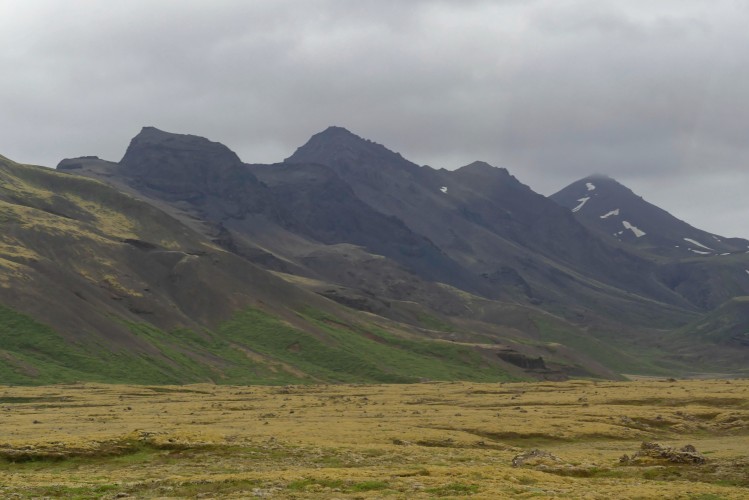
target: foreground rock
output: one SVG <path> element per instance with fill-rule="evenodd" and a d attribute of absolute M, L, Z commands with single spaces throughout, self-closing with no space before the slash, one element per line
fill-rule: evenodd
<path fill-rule="evenodd" d="M 670 447 L 663 446 L 657 443 L 649 442 L 643 442 L 639 451 L 630 457 L 625 454 L 620 459 L 620 463 L 628 465 L 641 463 L 645 459 L 653 459 L 667 461 L 672 463 L 689 464 L 697 465 L 706 463 L 706 459 L 702 454 L 698 453 L 693 445 L 687 445 L 679 449 Z"/>
<path fill-rule="evenodd" d="M 558 464 L 562 462 L 560 458 L 548 452 L 538 449 L 534 449 L 519 454 L 514 457 L 512 461 L 513 467 L 528 466 L 547 465 Z"/>

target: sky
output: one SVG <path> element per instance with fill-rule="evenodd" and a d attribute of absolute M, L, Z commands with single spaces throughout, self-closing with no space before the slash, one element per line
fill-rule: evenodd
<path fill-rule="evenodd" d="M 198 135 L 224 143 L 248 163 L 274 163 L 289 156 L 312 135 L 334 124 L 384 145 L 416 163 L 450 170 L 479 159 L 504 168 L 537 192 L 548 195 L 593 172 L 612 176 L 649 201 L 700 228 L 726 236 L 749 237 L 749 22 L 749 2 L 742 0 L 433 0 L 210 0 L 144 0 L 110 1 L 0 0 L 0 154 L 16 161 L 54 167 L 62 158 L 92 155 L 117 162 L 142 126 Z"/>

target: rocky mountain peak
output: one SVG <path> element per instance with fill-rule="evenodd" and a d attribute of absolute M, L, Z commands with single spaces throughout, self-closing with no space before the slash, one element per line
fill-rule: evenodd
<path fill-rule="evenodd" d="M 356 139 L 362 139 L 355 134 L 354 134 L 344 127 L 339 126 L 335 125 L 331 125 L 323 131 L 315 135 L 319 136 L 336 137 L 334 136 L 345 137 L 350 137 Z"/>
<path fill-rule="evenodd" d="M 593 174 L 576 181 L 551 196 L 553 200 L 562 205 L 567 206 L 577 212 L 582 212 L 582 208 L 574 210 L 581 202 L 583 198 L 588 198 L 589 202 L 585 202 L 588 207 L 598 205 L 605 206 L 608 202 L 628 207 L 632 204 L 639 205 L 643 203 L 643 199 L 629 188 L 608 175 L 602 174 Z"/>
<path fill-rule="evenodd" d="M 399 154 L 388 149 L 382 145 L 363 138 L 340 126 L 332 126 L 319 133 L 312 136 L 307 143 L 297 149 L 293 155 L 286 159 L 284 163 L 318 163 L 336 167 L 350 168 L 367 165 L 371 166 L 386 163 L 405 163 L 412 165 Z"/>
<path fill-rule="evenodd" d="M 455 171 L 476 175 L 493 175 L 501 174 L 506 176 L 510 174 L 506 168 L 496 167 L 486 162 L 478 160 L 459 168 Z"/>
<path fill-rule="evenodd" d="M 459 168 L 463 169 L 476 170 L 485 170 L 494 169 L 497 168 L 488 163 L 483 161 L 478 160 Z"/>
<path fill-rule="evenodd" d="M 241 165 L 241 161 L 236 154 L 224 145 L 199 136 L 166 132 L 149 126 L 144 128 L 132 139 L 120 164 L 128 168 L 141 169 L 155 167 L 165 159 L 169 157 L 176 157 L 192 167 Z"/>
<path fill-rule="evenodd" d="M 726 238 L 700 230 L 679 219 L 666 211 L 648 202 L 628 188 L 610 177 L 601 175 L 594 175 L 578 180 L 551 196 L 552 200 L 571 210 L 579 220 L 590 228 L 606 233 L 622 242 L 642 248 L 659 255 L 699 257 L 725 256 L 746 252 L 747 241 L 736 238 Z"/>
<path fill-rule="evenodd" d="M 258 190 L 262 191 L 262 186 L 233 151 L 224 145 L 199 136 L 166 132 L 153 127 L 144 127 L 139 134 L 132 139 L 119 167 L 123 176 L 127 177 L 132 184 L 152 190 L 159 197 L 166 196 L 170 199 L 189 200 L 197 204 L 207 203 L 206 195 L 214 196 L 221 200 L 221 204 L 232 203 L 234 208 L 221 210 L 236 214 L 250 212 L 249 204 L 256 211 L 260 209 L 253 205 L 265 204 Z"/>

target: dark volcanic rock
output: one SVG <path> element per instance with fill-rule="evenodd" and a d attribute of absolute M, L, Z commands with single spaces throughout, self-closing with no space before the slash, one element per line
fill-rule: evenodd
<path fill-rule="evenodd" d="M 530 357 L 513 349 L 505 349 L 498 352 L 497 356 L 501 359 L 521 368 L 528 370 L 546 370 L 547 368 L 542 357 Z"/>
<path fill-rule="evenodd" d="M 626 465 L 639 463 L 644 458 L 666 461 L 672 463 L 698 465 L 706 463 L 706 459 L 702 454 L 698 453 L 693 445 L 687 445 L 679 449 L 665 446 L 652 442 L 643 442 L 639 450 L 633 456 L 623 455 L 620 459 L 620 463 Z"/>
<path fill-rule="evenodd" d="M 144 127 L 138 135 L 133 138 L 120 164 L 134 177 L 142 178 L 147 185 L 173 192 L 183 191 L 185 181 L 203 186 L 210 185 L 220 179 L 214 173 L 242 166 L 242 162 L 230 149 L 223 145 L 198 136 L 168 133 L 152 127 Z"/>
<path fill-rule="evenodd" d="M 318 163 L 328 165 L 337 170 L 350 171 L 355 170 L 362 171 L 367 170 L 372 172 L 372 179 L 382 178 L 376 171 L 378 165 L 388 165 L 394 163 L 419 168 L 398 154 L 377 143 L 362 138 L 341 127 L 331 126 L 324 131 L 312 136 L 306 144 L 298 148 L 295 153 L 283 162 L 288 163 Z"/>
<path fill-rule="evenodd" d="M 201 137 L 169 133 L 147 126 L 132 141 L 117 171 L 132 187 L 148 196 L 189 207 L 196 216 L 213 224 L 213 241 L 230 251 L 268 268 L 287 272 L 292 268 L 273 253 L 292 259 L 307 244 L 289 237 L 290 246 L 277 246 L 277 234 L 301 236 L 307 242 L 326 245 L 345 243 L 361 246 L 371 253 L 388 257 L 402 266 L 404 279 L 412 273 L 428 281 L 443 282 L 474 292 L 481 292 L 482 281 L 452 260 L 427 238 L 412 230 L 398 218 L 375 210 L 361 199 L 333 168 L 317 163 L 288 163 L 273 165 L 246 165 L 226 146 Z M 383 154 L 407 162 L 383 147 L 357 137 L 344 129 L 332 128 L 321 135 L 313 150 L 322 155 L 332 155 L 344 162 L 353 157 L 359 158 L 360 148 L 368 161 Z M 264 240 L 272 252 L 254 246 L 253 241 L 268 234 L 273 234 L 273 241 Z"/>
<path fill-rule="evenodd" d="M 221 217 L 241 217 L 249 213 L 256 213 L 271 210 L 272 202 L 265 186 L 260 183 L 233 152 L 222 144 L 197 136 L 168 133 L 152 127 L 144 127 L 140 133 L 132 140 L 121 162 L 121 173 L 132 180 L 133 185 L 170 201 L 186 201 L 203 209 L 206 213 Z"/>
<path fill-rule="evenodd" d="M 563 461 L 558 457 L 549 452 L 538 449 L 533 449 L 516 455 L 512 460 L 512 467 L 518 467 L 528 465 L 532 466 L 539 465 L 557 464 Z"/>
<path fill-rule="evenodd" d="M 443 253 L 433 242 L 413 231 L 398 218 L 380 213 L 359 199 L 348 184 L 341 179 L 330 167 L 318 164 L 284 164 L 273 165 L 249 165 L 251 170 L 272 192 L 279 213 L 283 213 L 282 224 L 286 229 L 326 244 L 348 243 L 364 247 L 370 252 L 388 257 L 425 279 L 447 283 L 473 291 L 477 290 L 478 280 Z"/>
<path fill-rule="evenodd" d="M 567 210 L 521 183 L 504 169 L 494 167 L 484 162 L 475 162 L 453 171 L 421 167 L 380 145 L 364 139 L 340 127 L 331 127 L 313 137 L 286 160 L 286 164 L 317 163 L 329 166 L 347 183 L 361 200 L 379 212 L 397 217 L 412 231 L 425 237 L 475 277 L 485 276 L 478 285 L 486 297 L 513 297 L 535 303 L 573 300 L 590 301 L 589 293 L 582 286 L 577 273 L 614 287 L 666 302 L 686 305 L 686 301 L 652 278 L 653 266 L 646 260 L 617 248 L 586 228 Z M 562 287 L 548 287 L 549 279 L 545 270 L 549 261 L 554 262 L 552 273 L 565 275 L 567 284 L 561 294 L 555 292 Z M 497 279 L 497 269 L 512 268 L 517 273 L 512 279 Z M 609 312 L 616 314 L 620 307 L 614 305 Z"/>

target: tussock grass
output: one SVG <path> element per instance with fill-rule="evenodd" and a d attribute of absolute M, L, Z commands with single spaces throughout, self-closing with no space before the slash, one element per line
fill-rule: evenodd
<path fill-rule="evenodd" d="M 151 386 L 76 384 L 34 387 L 0 387 L 0 497 L 112 498 L 121 493 L 140 498 L 172 497 L 271 498 L 501 498 L 528 497 L 555 498 L 745 498 L 749 480 L 749 407 L 739 405 L 736 400 L 749 397 L 749 381 L 647 381 L 629 382 L 497 383 L 444 382 L 409 385 L 288 385 L 283 387 L 194 385 L 188 386 Z M 620 456 L 638 451 L 641 441 L 654 441 L 677 448 L 691 443 L 708 461 L 701 465 L 673 464 L 652 459 L 621 465 Z M 513 457 L 538 447 L 557 458 L 512 466 Z"/>

